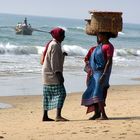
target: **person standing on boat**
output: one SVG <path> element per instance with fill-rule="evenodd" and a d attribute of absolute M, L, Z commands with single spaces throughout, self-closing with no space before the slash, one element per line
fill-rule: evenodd
<path fill-rule="evenodd" d="M 27 18 L 25 16 L 24 23 L 26 27 L 27 25 Z"/>
<path fill-rule="evenodd" d="M 67 119 L 66 119 L 61 116 L 61 112 L 65 99 L 66 95 L 66 91 L 64 85 L 63 68 L 64 58 L 65 52 L 63 55 L 61 47 L 61 42 L 64 40 L 65 36 L 65 32 L 63 29 L 59 28 L 55 28 L 49 33 L 52 35 L 53 39 L 47 44 L 43 53 L 43 55 L 41 58 L 41 63 L 43 66 L 42 72 L 43 76 L 43 106 L 44 108 L 43 121 L 53 121 L 53 119 L 49 118 L 48 115 L 48 111 L 53 109 L 56 108 L 57 108 L 56 119 L 54 120 L 59 121 L 67 121 Z"/>
<path fill-rule="evenodd" d="M 112 35 L 110 32 L 102 32 L 97 34 L 97 37 L 99 41 L 99 43 L 96 47 L 92 47 L 88 53 L 85 59 L 87 62 L 87 58 L 89 62 L 88 64 L 89 64 L 90 71 L 89 69 L 90 74 L 89 74 L 90 76 L 87 87 L 86 91 L 83 94 L 82 98 L 82 102 L 81 104 L 87 107 L 87 113 L 92 112 L 90 111 L 95 111 L 95 113 L 90 119 L 90 120 L 94 120 L 98 118 L 105 120 L 109 119 L 108 118 L 106 114 L 104 106 L 105 106 L 105 102 L 107 94 L 107 91 L 109 87 L 109 81 L 112 68 L 112 59 L 114 51 L 114 47 L 113 46 L 109 41 L 109 40 Z"/>

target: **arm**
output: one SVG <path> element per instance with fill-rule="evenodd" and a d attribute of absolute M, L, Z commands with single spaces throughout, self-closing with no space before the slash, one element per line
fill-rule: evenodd
<path fill-rule="evenodd" d="M 112 60 L 113 62 L 112 57 L 113 59 L 114 48 L 112 44 L 110 43 L 106 45 L 103 45 L 102 49 L 103 47 L 103 51 L 106 57 L 105 56 L 106 61 L 107 61 L 104 69 L 103 74 L 100 79 L 101 84 L 104 80 L 105 76 L 105 75 L 107 72 L 110 66 L 111 64 L 112 66 Z"/>
<path fill-rule="evenodd" d="M 94 47 L 90 48 L 90 49 L 85 57 L 84 61 L 86 62 L 84 63 L 88 62 L 94 49 L 96 48 Z"/>
<path fill-rule="evenodd" d="M 102 76 L 100 78 L 100 83 L 102 84 L 104 80 L 105 76 L 106 73 L 109 68 L 112 64 L 112 57 L 110 57 L 112 56 L 108 57 L 107 62 L 104 69 Z"/>
<path fill-rule="evenodd" d="M 56 72 L 57 77 L 60 82 L 60 84 L 63 84 L 64 82 L 64 78 L 62 72 Z"/>
<path fill-rule="evenodd" d="M 43 65 L 44 59 L 43 54 L 41 54 L 40 60 L 40 64 Z"/>
<path fill-rule="evenodd" d="M 41 55 L 40 60 L 40 64 L 43 65 L 46 54 L 47 53 L 48 45 L 46 45 L 45 49 Z"/>
<path fill-rule="evenodd" d="M 95 47 L 94 47 L 90 48 L 90 49 L 85 57 L 84 62 L 85 60 L 85 64 L 84 71 L 88 73 L 89 75 L 89 72 L 91 76 L 92 75 L 92 71 L 90 65 L 89 66 L 89 61 L 93 51 L 94 51 Z"/>
<path fill-rule="evenodd" d="M 105 75 L 107 71 L 112 64 L 112 57 L 110 56 L 107 60 L 107 62 L 104 69 L 103 75 Z"/>
<path fill-rule="evenodd" d="M 41 56 L 40 60 L 40 64 L 43 65 L 46 54 L 50 43 L 50 42 L 53 40 L 49 41 L 45 47 L 45 48 Z"/>
<path fill-rule="evenodd" d="M 63 55 L 59 47 L 60 46 L 52 46 L 52 50 L 50 51 L 52 51 L 51 56 L 51 67 L 53 71 L 56 75 L 58 79 L 58 80 L 60 83 L 61 84 L 65 83 L 64 82 L 63 74 L 62 71 L 63 67 L 63 63 L 61 61 L 61 57 L 63 57 Z"/>

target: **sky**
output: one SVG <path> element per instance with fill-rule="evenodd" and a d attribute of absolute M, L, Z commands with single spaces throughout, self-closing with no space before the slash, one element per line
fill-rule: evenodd
<path fill-rule="evenodd" d="M 88 12 L 89 10 L 108 11 L 112 11 L 123 12 L 123 16 L 122 14 L 124 24 L 125 23 L 135 23 L 140 24 L 140 0 L 20 0 L 0 0 L 0 13 L 20 14 L 25 15 L 35 15 L 39 16 L 56 17 L 72 18 L 83 19 L 89 18 L 90 16 Z"/>

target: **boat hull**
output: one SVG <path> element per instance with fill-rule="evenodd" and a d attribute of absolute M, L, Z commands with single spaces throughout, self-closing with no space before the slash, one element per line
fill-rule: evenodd
<path fill-rule="evenodd" d="M 31 30 L 33 29 L 27 26 L 23 27 L 25 26 L 18 28 L 20 27 L 17 27 L 15 28 L 16 34 L 21 35 L 32 35 L 33 30 Z"/>

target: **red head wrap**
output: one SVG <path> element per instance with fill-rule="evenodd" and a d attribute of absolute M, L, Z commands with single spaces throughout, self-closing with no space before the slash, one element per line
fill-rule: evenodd
<path fill-rule="evenodd" d="M 63 40 L 65 36 L 65 31 L 63 29 L 56 27 L 58 28 L 54 28 L 54 29 L 50 31 L 50 33 L 54 39 L 55 39 L 59 42 L 61 43 Z M 48 42 L 43 53 L 43 58 L 42 56 L 41 64 L 43 64 L 46 54 L 47 50 L 49 45 L 52 40 Z"/>
<path fill-rule="evenodd" d="M 58 28 L 54 28 L 54 29 L 50 31 L 50 33 L 54 39 L 55 39 L 59 42 L 61 43 L 63 40 L 65 36 L 65 32 L 62 28 L 56 27 Z"/>

